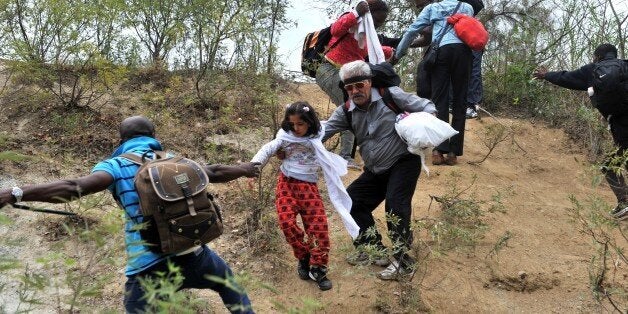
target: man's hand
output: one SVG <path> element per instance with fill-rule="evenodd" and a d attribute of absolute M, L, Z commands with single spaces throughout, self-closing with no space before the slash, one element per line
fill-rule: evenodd
<path fill-rule="evenodd" d="M 260 173 L 260 168 L 261 164 L 258 162 L 248 162 L 244 163 L 240 163 L 239 166 L 245 171 L 244 176 L 251 178 L 256 177 L 258 177 Z"/>
<path fill-rule="evenodd" d="M 536 68 L 532 74 L 533 77 L 537 79 L 545 79 L 545 76 L 548 71 L 546 70 L 548 69 L 543 66 L 540 66 Z"/>
<path fill-rule="evenodd" d="M 391 57 L 389 58 L 388 62 L 392 65 L 396 65 L 399 61 L 398 57 L 397 59 L 396 57 L 394 53 L 393 53 Z"/>
<path fill-rule="evenodd" d="M 284 150 L 283 149 L 279 149 L 276 153 L 276 157 L 280 160 L 284 160 L 286 158 L 286 154 Z"/>
<path fill-rule="evenodd" d="M 359 3 L 358 4 L 355 8 L 355 9 L 360 17 L 363 16 L 368 12 L 369 12 L 369 7 L 367 2 L 365 1 L 363 1 Z"/>

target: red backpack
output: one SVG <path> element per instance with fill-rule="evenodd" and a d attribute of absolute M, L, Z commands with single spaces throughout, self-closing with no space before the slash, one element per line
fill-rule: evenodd
<path fill-rule="evenodd" d="M 478 51 L 484 49 L 489 39 L 489 35 L 485 28 L 479 20 L 473 17 L 463 14 L 457 13 L 447 18 L 447 22 L 452 25 L 457 36 L 473 50 Z"/>

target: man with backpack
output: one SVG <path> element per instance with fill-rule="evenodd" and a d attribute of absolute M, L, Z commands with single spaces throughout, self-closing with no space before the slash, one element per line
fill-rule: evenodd
<path fill-rule="evenodd" d="M 618 59 L 617 48 L 611 44 L 602 44 L 597 47 L 594 52 L 593 62 L 583 66 L 573 71 L 558 71 L 548 72 L 545 67 L 538 67 L 533 73 L 533 78 L 542 79 L 565 88 L 576 90 L 588 91 L 593 104 L 608 122 L 613 140 L 618 149 L 615 153 L 608 157 L 602 170 L 608 183 L 616 197 L 618 204 L 611 212 L 611 216 L 619 220 L 628 219 L 628 188 L 624 176 L 612 168 L 626 167 L 625 155 L 628 148 L 628 61 Z"/>
<path fill-rule="evenodd" d="M 351 215 L 360 228 L 360 233 L 354 244 L 357 248 L 356 254 L 347 260 L 353 265 L 373 263 L 379 266 L 389 266 L 377 276 L 384 280 L 393 280 L 413 272 L 415 261 L 408 253 L 412 239 L 410 227 L 412 212 L 411 203 L 421 169 L 421 161 L 419 156 L 408 152 L 407 145 L 395 131 L 396 111 L 436 113 L 436 109 L 431 101 L 406 92 L 397 86 L 378 88 L 374 86 L 371 67 L 366 62 L 358 60 L 344 64 L 340 69 L 339 74 L 349 98 L 348 108 L 341 106 L 334 111 L 325 125 L 324 141 L 336 133 L 347 130 L 354 134 L 365 164 L 362 174 L 348 186 L 347 191 L 352 200 Z M 375 221 L 372 213 L 382 201 L 385 201 L 385 211 L 388 217 L 387 226 L 393 245 L 393 262 L 379 254 L 369 256 L 368 251 L 384 252 L 385 248 L 380 234 L 375 227 Z"/>
<path fill-rule="evenodd" d="M 54 203 L 67 202 L 94 193 L 108 189 L 125 213 L 125 236 L 127 259 L 124 304 L 127 313 L 151 312 L 156 309 L 147 308 L 144 288 L 141 283 L 143 279 L 155 278 L 160 273 L 168 273 L 170 264 L 179 267 L 184 279 L 180 288 L 208 288 L 218 292 L 226 307 L 233 313 L 253 313 L 248 295 L 234 280 L 231 269 L 220 257 L 203 243 L 198 242 L 194 245 L 173 253 L 164 253 L 159 251 L 159 247 L 167 247 L 162 239 L 162 245 L 155 247 L 143 235 L 142 230 L 150 229 L 143 214 L 147 209 L 141 206 L 143 191 L 138 190 L 134 181 L 141 168 L 138 164 L 122 155 L 131 153 L 144 159 L 152 159 L 159 152 L 163 151 L 161 144 L 155 137 L 155 128 L 152 122 L 142 116 L 134 116 L 123 120 L 120 126 L 120 145 L 109 158 L 97 164 L 89 175 L 75 179 L 61 180 L 49 183 L 23 186 L 0 190 L 0 206 L 27 201 L 36 201 Z M 255 163 L 243 163 L 237 166 L 215 165 L 208 165 L 195 170 L 210 182 L 226 182 L 243 176 L 254 177 L 260 175 Z M 196 186 L 194 174 L 184 173 L 174 178 L 181 186 L 178 192 L 184 194 L 181 199 L 195 216 L 203 217 L 202 208 L 194 197 L 205 192 L 206 181 L 198 191 L 190 190 L 190 186 Z M 173 178 L 162 178 L 158 181 L 154 180 L 153 185 L 168 190 L 166 181 Z M 162 169 L 151 169 L 151 176 L 155 177 L 163 174 Z M 160 211 L 168 211 L 170 204 L 162 201 Z M 208 275 L 215 276 L 221 280 L 208 279 Z M 180 169 L 186 166 L 179 165 Z"/>
<path fill-rule="evenodd" d="M 329 96 L 331 100 L 336 106 L 340 106 L 344 103 L 343 96 L 343 91 L 338 87 L 339 79 L 338 75 L 339 69 L 342 65 L 352 61 L 363 60 L 368 56 L 367 46 L 361 47 L 355 37 L 358 26 L 358 19 L 370 12 L 372 16 L 375 29 L 384 24 L 389 10 L 387 4 L 381 0 L 368 0 L 360 2 L 356 5 L 355 10 L 343 14 L 335 21 L 331 27 L 331 38 L 329 42 L 328 48 L 316 72 L 316 81 L 320 88 Z M 339 155 L 348 160 L 348 167 L 359 169 L 359 165 L 355 162 L 351 156 L 351 152 L 353 147 L 353 135 L 349 132 L 342 132 L 341 137 L 340 150 Z M 390 58 L 393 53 L 393 48 L 386 45 L 390 42 L 396 44 L 397 40 L 388 38 L 381 36 L 383 52 L 386 59 Z"/>

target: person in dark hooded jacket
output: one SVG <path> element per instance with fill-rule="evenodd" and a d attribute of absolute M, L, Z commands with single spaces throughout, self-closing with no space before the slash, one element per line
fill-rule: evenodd
<path fill-rule="evenodd" d="M 611 212 L 611 216 L 619 220 L 628 219 L 628 187 L 624 177 L 611 169 L 610 165 L 611 161 L 623 155 L 625 150 L 628 149 L 628 115 L 613 115 L 600 111 L 609 124 L 613 140 L 618 149 L 615 153 L 610 155 L 607 159 L 602 169 L 605 175 L 606 179 L 617 199 L 618 204 Z M 604 60 L 615 59 L 618 57 L 617 48 L 611 44 L 603 44 L 595 48 L 593 62 L 585 65 L 573 71 L 549 71 L 544 67 L 538 67 L 533 73 L 534 78 L 545 80 L 553 84 L 569 89 L 587 91 L 593 84 L 593 73 L 596 63 Z"/>

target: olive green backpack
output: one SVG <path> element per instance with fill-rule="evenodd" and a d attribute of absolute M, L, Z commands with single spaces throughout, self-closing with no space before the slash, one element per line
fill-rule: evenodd
<path fill-rule="evenodd" d="M 223 231 L 222 219 L 219 207 L 214 203 L 213 198 L 206 190 L 209 182 L 208 177 L 203 168 L 195 161 L 179 156 L 171 156 L 161 151 L 155 151 L 152 158 L 148 158 L 148 152 L 141 156 L 129 153 L 120 156 L 140 166 L 135 176 L 134 181 L 139 198 L 141 212 L 144 218 L 144 224 L 140 232 L 144 241 L 152 251 L 162 253 L 178 253 L 198 245 L 204 244 L 220 236 Z"/>

